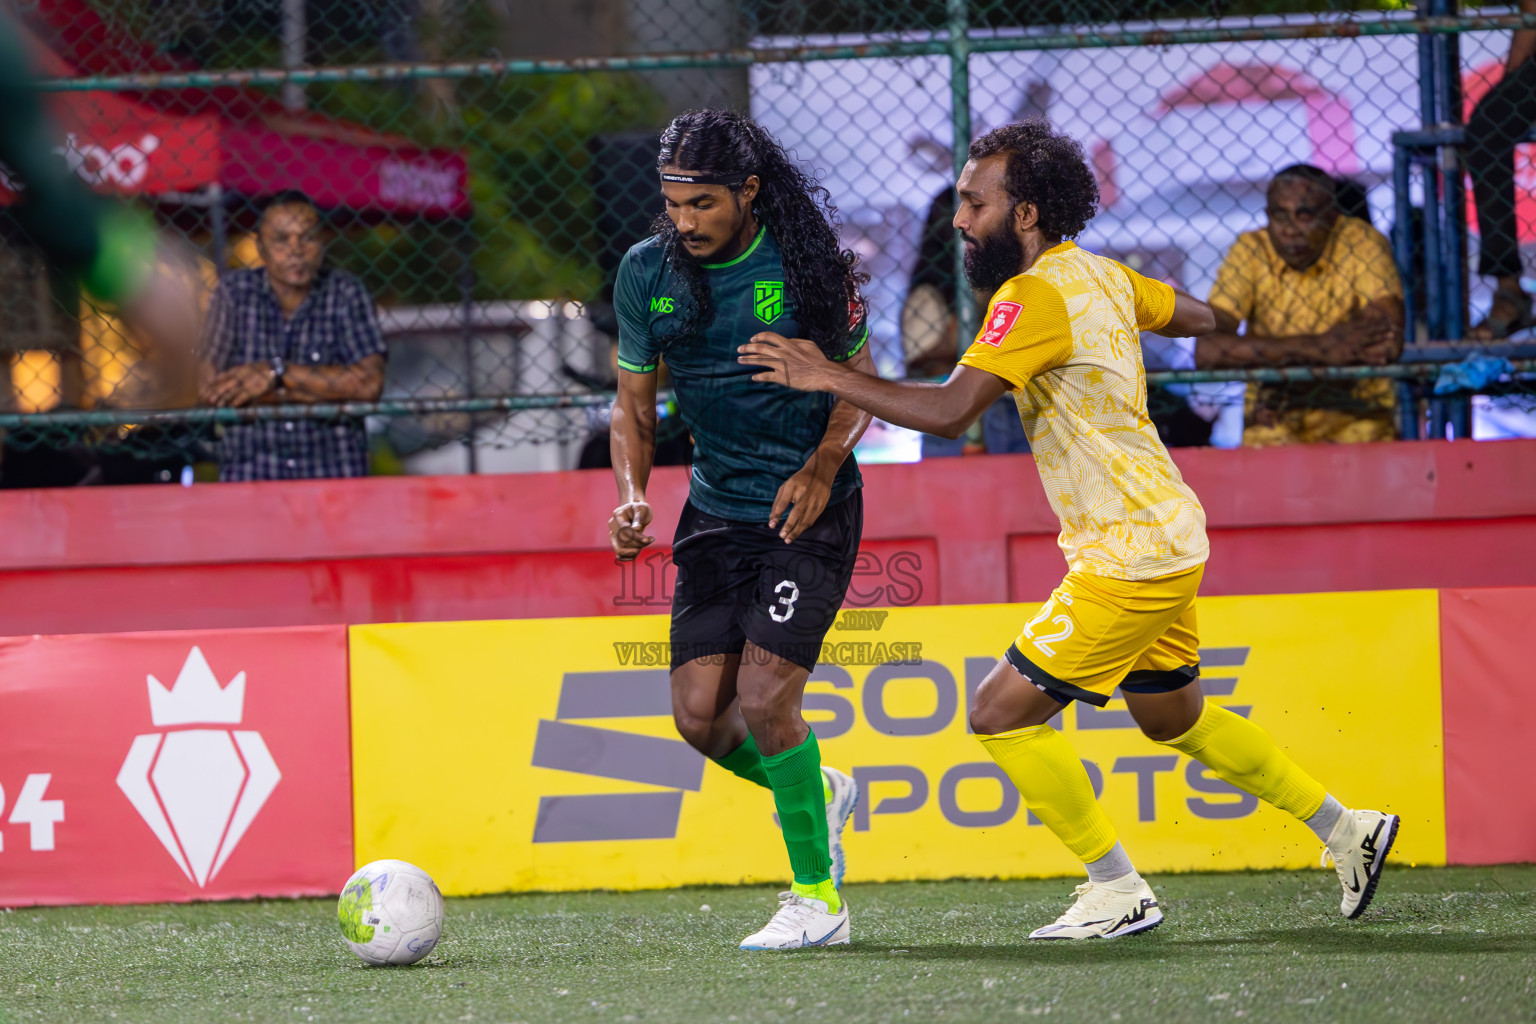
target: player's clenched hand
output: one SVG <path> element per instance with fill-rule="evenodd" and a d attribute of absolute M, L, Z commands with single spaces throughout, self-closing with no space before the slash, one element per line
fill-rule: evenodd
<path fill-rule="evenodd" d="M 780 537 L 790 543 L 817 521 L 830 496 L 832 480 L 819 470 L 823 461 L 819 452 L 814 454 L 805 466 L 791 477 L 779 488 L 772 507 L 768 524 L 770 528 L 776 527 L 787 509 L 793 505 L 780 530 Z"/>
<path fill-rule="evenodd" d="M 738 363 L 766 367 L 765 371 L 753 375 L 753 381 L 778 383 L 801 391 L 826 391 L 827 370 L 836 365 L 826 358 L 816 343 L 803 339 L 790 339 L 773 332 L 762 332 L 753 336 L 750 342 L 738 348 Z"/>
<path fill-rule="evenodd" d="M 609 520 L 610 538 L 617 558 L 622 561 L 633 560 L 643 548 L 654 542 L 655 537 L 644 532 L 653 517 L 650 506 L 645 501 L 631 501 L 616 507 Z"/>

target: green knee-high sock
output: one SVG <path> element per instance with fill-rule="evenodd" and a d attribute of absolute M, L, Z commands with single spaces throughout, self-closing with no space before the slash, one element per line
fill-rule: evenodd
<path fill-rule="evenodd" d="M 831 862 L 819 747 L 812 731 L 801 745 L 764 758 L 762 762 L 772 787 L 797 893 L 814 896 L 827 902 L 831 911 L 836 913 L 841 905 L 830 879 Z"/>
<path fill-rule="evenodd" d="M 765 788 L 773 788 L 764 766 L 764 761 L 754 738 L 748 733 L 744 742 L 733 751 L 724 757 L 715 759 L 717 764 L 741 778 Z"/>

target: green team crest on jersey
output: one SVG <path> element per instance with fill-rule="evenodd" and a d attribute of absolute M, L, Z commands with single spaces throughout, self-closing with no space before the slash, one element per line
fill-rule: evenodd
<path fill-rule="evenodd" d="M 754 285 L 754 312 L 759 319 L 766 324 L 771 324 L 781 316 L 784 307 L 783 294 L 783 281 L 756 281 Z"/>

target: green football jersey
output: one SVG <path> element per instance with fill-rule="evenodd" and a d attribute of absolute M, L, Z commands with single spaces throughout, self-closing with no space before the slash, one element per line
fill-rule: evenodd
<path fill-rule="evenodd" d="M 715 310 L 713 322 L 698 336 L 669 343 L 664 350 L 659 339 L 668 337 L 689 298 L 686 284 L 666 264 L 662 242 L 654 236 L 631 247 L 621 263 L 613 292 L 619 328 L 619 366 L 633 373 L 654 372 L 662 359 L 670 370 L 680 415 L 696 441 L 689 498 L 701 510 L 727 520 L 766 522 L 779 487 L 803 466 L 824 437 L 835 398 L 825 393 L 807 393 L 750 379 L 761 370 L 738 362 L 738 347 L 766 329 L 788 337 L 800 336 L 795 305 L 784 283 L 781 251 L 765 225 L 745 252 L 729 262 L 705 265 Z M 835 477 L 828 504 L 844 500 L 863 483 L 851 453 Z M 868 342 L 868 323 L 860 322 L 846 335 L 843 360 L 853 356 Z"/>

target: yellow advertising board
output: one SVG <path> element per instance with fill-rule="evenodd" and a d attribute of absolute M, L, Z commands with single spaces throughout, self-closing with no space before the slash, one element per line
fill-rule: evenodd
<path fill-rule="evenodd" d="M 421 864 L 449 894 L 523 890 L 630 889 L 701 883 L 783 882 L 789 875 L 770 794 L 709 763 L 677 738 L 669 716 L 666 616 L 371 625 L 351 628 L 355 852 L 360 863 L 390 856 Z M 1072 875 L 1082 868 L 1028 811 L 967 728 L 968 698 L 1036 605 L 987 605 L 845 611 L 807 691 L 807 717 L 817 731 L 824 760 L 858 777 L 863 797 L 845 836 L 850 881 Z M 1443 769 L 1436 592 L 1397 592 L 1200 598 L 1203 682 L 1207 696 L 1258 723 L 1345 804 L 1394 811 L 1404 818 L 1394 860 L 1435 865 L 1445 861 Z M 1219 782 L 1188 757 L 1144 738 L 1116 699 L 1105 710 L 1072 704 L 1056 722 L 1081 754 L 1128 851 L 1142 872 L 1315 867 L 1322 845 L 1302 823 Z"/>

